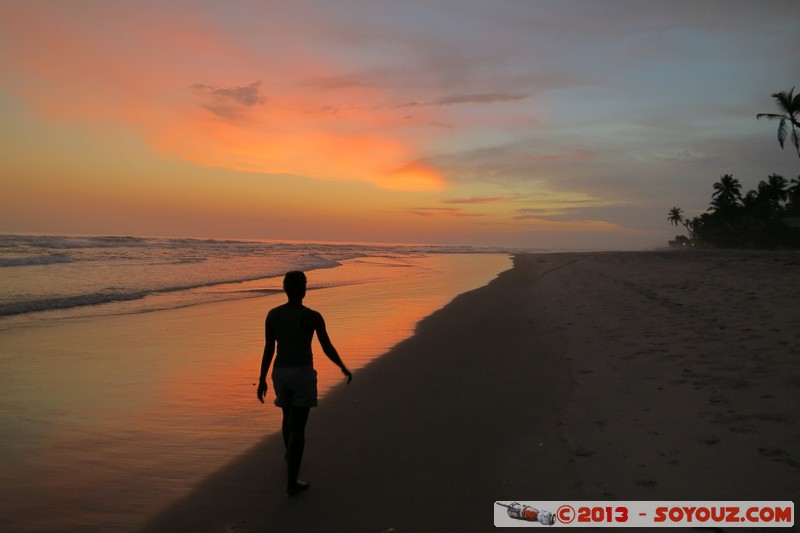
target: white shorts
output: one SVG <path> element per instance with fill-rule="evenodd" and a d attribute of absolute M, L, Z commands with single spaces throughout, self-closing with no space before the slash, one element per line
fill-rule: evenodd
<path fill-rule="evenodd" d="M 313 407 L 317 405 L 317 372 L 311 367 L 281 367 L 273 368 L 272 377 L 273 387 L 276 397 L 274 404 L 279 407 Z"/>

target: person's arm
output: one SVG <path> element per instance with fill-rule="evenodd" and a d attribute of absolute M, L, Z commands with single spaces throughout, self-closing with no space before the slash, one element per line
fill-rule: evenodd
<path fill-rule="evenodd" d="M 326 356 L 341 369 L 343 374 L 347 377 L 347 383 L 349 384 L 352 379 L 352 374 L 346 367 L 332 343 L 326 329 L 324 320 L 321 314 L 317 313 L 316 327 L 315 327 L 319 342 Z"/>
<path fill-rule="evenodd" d="M 266 377 L 275 352 L 276 342 L 270 314 L 268 314 L 265 320 L 265 343 L 262 358 L 257 394 L 259 401 L 264 404 L 264 397 L 267 391 Z"/>

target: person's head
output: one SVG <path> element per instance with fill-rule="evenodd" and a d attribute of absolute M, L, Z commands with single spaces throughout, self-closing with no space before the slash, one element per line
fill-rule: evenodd
<path fill-rule="evenodd" d="M 294 300 L 299 299 L 301 300 L 305 297 L 307 280 L 305 274 L 300 271 L 293 271 L 286 273 L 283 282 L 283 287 L 285 292 L 289 299 Z"/>

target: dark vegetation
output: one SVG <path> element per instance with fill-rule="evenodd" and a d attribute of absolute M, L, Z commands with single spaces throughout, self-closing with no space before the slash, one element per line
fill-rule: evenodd
<path fill-rule="evenodd" d="M 683 245 L 730 248 L 800 248 L 800 175 L 788 182 L 783 176 L 772 174 L 758 183 L 757 188 L 743 195 L 740 182 L 729 174 L 725 174 L 714 184 L 709 210 L 702 215 L 689 219 L 684 216 L 682 209 L 674 207 L 668 212 L 668 220 L 675 226 L 681 225 L 687 230 L 688 238 L 680 237 L 674 243 Z M 800 126 L 800 94 L 794 95 L 793 90 L 772 94 L 782 114 L 758 114 L 757 118 L 766 118 L 779 121 L 778 141 L 782 149 L 788 136 L 800 157 L 800 139 L 798 133 Z"/>

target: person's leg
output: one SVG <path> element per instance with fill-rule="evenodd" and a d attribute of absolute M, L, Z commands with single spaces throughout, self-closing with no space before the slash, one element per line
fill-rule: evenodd
<path fill-rule="evenodd" d="M 285 447 L 286 458 L 288 458 L 288 454 L 290 431 L 291 407 L 282 407 L 283 416 L 282 421 L 282 435 Z"/>
<path fill-rule="evenodd" d="M 303 490 L 308 487 L 307 483 L 298 481 L 298 476 L 303 455 L 305 439 L 304 433 L 310 410 L 308 407 L 291 407 L 288 411 L 288 437 L 286 441 L 287 445 L 288 472 L 287 475 L 287 490 L 290 494 L 294 494 Z"/>

